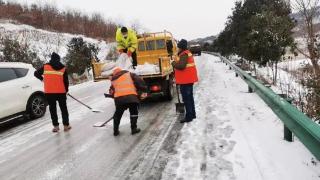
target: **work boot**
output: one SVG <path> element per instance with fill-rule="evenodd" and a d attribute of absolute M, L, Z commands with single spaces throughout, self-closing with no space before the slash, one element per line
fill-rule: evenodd
<path fill-rule="evenodd" d="M 194 121 L 191 119 L 192 120 L 184 119 L 179 122 L 181 123 L 188 123 Z"/>
<path fill-rule="evenodd" d="M 119 136 L 120 135 L 120 131 L 119 130 L 115 130 L 114 132 L 114 136 Z"/>
<path fill-rule="evenodd" d="M 132 134 L 133 135 L 141 132 L 141 129 L 137 128 L 134 129 L 133 128 L 131 132 Z"/>
<path fill-rule="evenodd" d="M 69 125 L 65 125 L 64 127 L 64 131 L 69 131 L 71 128 L 71 126 Z"/>
<path fill-rule="evenodd" d="M 60 126 L 54 126 L 54 129 L 53 127 L 52 132 L 56 133 L 57 132 L 60 130 L 59 127 Z"/>

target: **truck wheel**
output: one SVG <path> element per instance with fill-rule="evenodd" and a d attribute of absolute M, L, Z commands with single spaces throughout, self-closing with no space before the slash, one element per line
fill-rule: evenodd
<path fill-rule="evenodd" d="M 42 117 L 46 112 L 46 101 L 44 96 L 38 94 L 36 95 L 31 96 L 29 100 L 28 101 L 27 107 L 27 111 L 30 116 L 31 119 L 36 119 Z"/>
<path fill-rule="evenodd" d="M 172 94 L 174 94 L 173 81 L 171 77 L 170 80 L 166 81 L 166 89 L 165 96 L 166 100 L 170 101 L 172 100 L 174 95 Z"/>

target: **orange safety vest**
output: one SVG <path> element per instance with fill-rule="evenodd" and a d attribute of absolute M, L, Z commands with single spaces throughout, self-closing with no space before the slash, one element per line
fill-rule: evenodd
<path fill-rule="evenodd" d="M 115 98 L 130 95 L 138 95 L 136 88 L 130 74 L 130 72 L 128 72 L 122 75 L 117 79 L 112 81 L 112 84 L 115 90 L 114 95 Z"/>
<path fill-rule="evenodd" d="M 65 68 L 64 68 L 60 70 L 54 70 L 51 65 L 47 64 L 45 65 L 44 66 L 44 92 L 48 94 L 57 93 L 66 93 L 66 88 L 65 88 L 63 76 L 65 72 Z"/>
<path fill-rule="evenodd" d="M 188 50 L 184 50 L 179 56 L 180 57 L 186 54 L 188 55 L 188 62 L 186 68 L 183 70 L 181 70 L 175 69 L 175 72 L 176 84 L 191 84 L 197 82 L 198 82 L 198 78 L 196 66 L 194 60 L 192 53 Z"/>

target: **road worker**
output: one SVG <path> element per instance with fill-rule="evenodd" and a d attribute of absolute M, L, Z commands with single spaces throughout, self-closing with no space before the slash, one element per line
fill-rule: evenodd
<path fill-rule="evenodd" d="M 60 131 L 57 113 L 56 102 L 58 101 L 61 110 L 64 128 L 64 131 L 68 131 L 72 128 L 69 123 L 69 117 L 66 100 L 67 100 L 67 94 L 69 85 L 68 76 L 65 66 L 60 62 L 60 56 L 53 51 L 50 62 L 46 64 L 41 68 L 34 72 L 34 76 L 44 82 L 44 90 L 47 101 L 49 105 L 50 114 L 51 114 L 52 123 L 54 127 L 52 131 L 56 132 Z"/>
<path fill-rule="evenodd" d="M 175 74 L 176 84 L 180 86 L 180 90 L 185 107 L 186 113 L 185 118 L 180 121 L 181 123 L 190 122 L 194 120 L 192 119 L 196 119 L 196 115 L 194 99 L 193 92 L 193 86 L 198 80 L 197 70 L 192 53 L 187 49 L 188 45 L 188 43 L 186 40 L 182 39 L 182 40 L 178 42 L 178 55 L 179 57 L 178 61 L 173 61 L 172 64 L 175 70 Z"/>
<path fill-rule="evenodd" d="M 120 27 L 122 28 L 118 28 L 116 33 L 117 49 L 119 52 L 120 53 L 128 53 L 126 54 L 130 57 L 132 57 L 132 64 L 134 69 L 137 65 L 137 56 L 136 51 L 138 44 L 137 36 L 135 31 L 126 27 Z"/>
<path fill-rule="evenodd" d="M 144 93 L 147 91 L 147 87 L 144 81 L 137 75 L 129 72 L 120 68 L 115 68 L 112 75 L 111 80 L 111 86 L 109 92 L 109 94 L 113 96 L 115 103 L 116 111 L 113 117 L 114 136 L 118 136 L 120 133 L 119 129 L 120 121 L 124 112 L 128 109 L 130 113 L 131 133 L 133 135 L 139 133 L 141 130 L 137 128 L 138 112 L 138 108 L 140 99 L 143 99 L 147 97 L 147 93 Z"/>

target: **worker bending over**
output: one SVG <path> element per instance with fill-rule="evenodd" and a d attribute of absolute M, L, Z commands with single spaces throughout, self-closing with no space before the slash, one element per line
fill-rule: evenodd
<path fill-rule="evenodd" d="M 116 111 L 113 117 L 114 136 L 118 136 L 120 133 L 119 129 L 120 121 L 125 110 L 129 109 L 130 115 L 131 131 L 132 135 L 140 132 L 141 131 L 137 126 L 138 114 L 138 110 L 140 98 L 142 99 L 146 98 L 147 94 L 147 87 L 145 83 L 138 75 L 134 74 L 120 68 L 116 68 L 113 73 L 111 80 L 111 86 L 109 92 L 114 98 L 116 109 Z"/>

